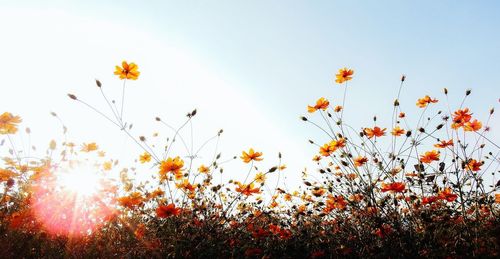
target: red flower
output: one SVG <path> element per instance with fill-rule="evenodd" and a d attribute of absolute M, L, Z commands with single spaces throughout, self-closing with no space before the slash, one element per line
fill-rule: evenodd
<path fill-rule="evenodd" d="M 177 208 L 176 209 L 175 204 L 171 203 L 173 204 L 163 205 L 159 206 L 156 210 L 157 216 L 161 218 L 166 218 L 172 216 L 176 216 L 180 214 L 181 212 L 181 208 Z"/>
<path fill-rule="evenodd" d="M 397 192 L 403 192 L 405 189 L 405 184 L 401 182 L 396 182 L 392 183 L 388 183 L 390 184 L 382 183 L 382 192 L 388 192 L 386 191 Z"/>

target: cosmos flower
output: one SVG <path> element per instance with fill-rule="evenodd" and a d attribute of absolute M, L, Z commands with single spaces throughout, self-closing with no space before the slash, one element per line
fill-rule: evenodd
<path fill-rule="evenodd" d="M 438 151 L 434 150 L 430 151 L 426 151 L 424 155 L 421 155 L 420 161 L 423 163 L 425 163 L 429 164 L 433 162 L 434 161 L 439 161 L 440 155 Z"/>
<path fill-rule="evenodd" d="M 15 116 L 8 112 L 4 112 L 4 113 L 0 115 L 0 134 L 14 134 L 18 131 L 17 124 L 18 124 L 22 121 L 20 117 L 19 116 Z"/>
<path fill-rule="evenodd" d="M 329 105 L 329 101 L 323 97 L 319 98 L 314 106 L 310 106 L 308 105 L 307 109 L 309 113 L 312 113 L 316 111 L 322 109 L 320 110 L 325 110 L 327 109 Z"/>
<path fill-rule="evenodd" d="M 123 60 L 121 68 L 120 66 L 115 66 L 115 70 L 114 74 L 118 76 L 119 76 L 120 79 L 126 79 L 137 80 L 140 74 L 138 70 L 138 66 L 134 63 L 130 63 L 130 64 Z"/>
<path fill-rule="evenodd" d="M 171 204 L 159 206 L 156 210 L 157 216 L 161 218 L 165 218 L 173 216 L 177 216 L 181 213 L 182 209 L 180 208 L 176 208 L 175 204 L 171 203 Z"/>
<path fill-rule="evenodd" d="M 354 72 L 352 69 L 348 69 L 344 67 L 345 68 L 339 69 L 338 74 L 336 74 L 336 78 L 335 82 L 341 84 L 348 81 L 352 79 L 352 76 Z"/>
<path fill-rule="evenodd" d="M 262 161 L 263 159 L 262 157 L 261 159 L 262 153 L 263 152 L 256 152 L 252 149 L 254 148 L 250 148 L 248 152 L 242 151 L 242 155 L 240 158 L 244 161 L 242 162 L 248 163 L 251 161 Z"/>
<path fill-rule="evenodd" d="M 376 126 L 373 128 L 365 128 L 364 131 L 365 135 L 370 139 L 374 137 L 380 137 L 385 135 L 385 132 L 386 128 L 382 129 L 380 127 Z"/>

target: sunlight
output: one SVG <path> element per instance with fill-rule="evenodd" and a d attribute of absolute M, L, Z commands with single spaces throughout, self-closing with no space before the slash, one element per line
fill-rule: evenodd
<path fill-rule="evenodd" d="M 112 186 L 109 180 L 105 176 L 100 174 L 97 166 L 88 162 L 74 161 L 69 161 L 61 164 L 50 169 L 51 171 L 39 179 L 38 183 L 34 189 L 34 194 L 31 200 L 32 210 L 35 216 L 42 224 L 44 229 L 49 233 L 59 235 L 76 236 L 87 235 L 93 232 L 100 226 L 112 218 L 114 214 L 114 194 Z"/>
<path fill-rule="evenodd" d="M 68 172 L 64 172 L 60 173 L 57 180 L 61 187 L 68 191 L 76 193 L 78 195 L 87 196 L 91 196 L 97 193 L 99 188 L 100 178 L 93 168 L 86 166 L 75 168 Z"/>

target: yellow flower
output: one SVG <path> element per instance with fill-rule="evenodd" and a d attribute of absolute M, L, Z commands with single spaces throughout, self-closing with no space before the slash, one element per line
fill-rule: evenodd
<path fill-rule="evenodd" d="M 166 175 L 168 172 L 172 172 L 176 177 L 176 179 L 181 179 L 182 177 L 182 168 L 184 165 L 184 161 L 177 156 L 178 157 L 173 158 L 173 159 L 169 157 L 167 160 L 165 160 L 161 161 L 160 168 L 160 172 L 159 172 L 162 179 L 166 179 Z"/>
<path fill-rule="evenodd" d="M 88 144 L 84 143 L 82 146 L 81 151 L 85 152 L 89 152 L 94 151 L 98 149 L 98 145 L 94 142 Z"/>
<path fill-rule="evenodd" d="M 107 161 L 103 163 L 103 169 L 107 171 L 111 170 L 112 168 L 112 163 L 111 161 Z"/>
<path fill-rule="evenodd" d="M 262 172 L 258 172 L 260 173 L 257 173 L 255 177 L 255 181 L 258 183 L 264 183 L 266 179 L 265 173 L 264 175 Z"/>
<path fill-rule="evenodd" d="M 400 128 L 401 127 L 397 126 L 394 128 L 393 129 L 391 133 L 394 136 L 402 136 L 400 135 L 405 134 L 405 130 Z"/>
<path fill-rule="evenodd" d="M 137 80 L 140 74 L 138 70 L 138 66 L 134 63 L 130 63 L 130 64 L 123 60 L 121 68 L 120 66 L 115 66 L 115 70 L 114 74 L 119 76 L 120 79 L 126 79 Z"/>
<path fill-rule="evenodd" d="M 22 121 L 20 117 L 18 116 L 14 116 L 10 113 L 8 112 L 4 112 L 4 113 L 0 115 L 0 134 L 15 134 L 17 131 L 17 124 L 21 122 Z"/>
<path fill-rule="evenodd" d="M 151 156 L 148 152 L 144 152 L 141 156 L 140 154 L 139 161 L 142 163 L 150 162 L 151 160 Z"/>
<path fill-rule="evenodd" d="M 202 173 L 207 173 L 209 172 L 209 168 L 202 164 L 198 169 L 199 172 Z"/>
<path fill-rule="evenodd" d="M 342 68 L 341 70 L 340 68 L 338 74 L 336 74 L 336 78 L 335 82 L 341 84 L 348 81 L 352 79 L 352 76 L 354 72 L 353 70 L 345 68 Z"/>

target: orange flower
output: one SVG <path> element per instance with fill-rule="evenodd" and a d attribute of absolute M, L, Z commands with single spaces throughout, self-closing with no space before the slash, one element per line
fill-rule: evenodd
<path fill-rule="evenodd" d="M 260 193 L 260 189 L 258 188 L 254 188 L 254 184 L 253 183 L 247 184 L 249 185 L 238 183 L 238 187 L 235 189 L 236 191 L 241 193 L 244 195 L 248 196 L 252 195 L 256 193 Z"/>
<path fill-rule="evenodd" d="M 331 142 L 320 147 L 319 153 L 323 156 L 329 156 L 339 148 L 345 147 L 346 143 L 344 138 L 340 138 L 337 140 L 332 140 Z"/>
<path fill-rule="evenodd" d="M 423 163 L 427 163 L 428 164 L 433 162 L 434 161 L 438 161 L 440 157 L 440 155 L 438 151 L 434 150 L 430 151 L 426 151 L 424 155 L 421 155 L 420 161 Z"/>
<path fill-rule="evenodd" d="M 424 98 L 418 99 L 416 105 L 421 108 L 425 108 L 428 104 L 433 103 L 437 103 L 438 101 L 437 99 L 433 99 L 427 95 Z"/>
<path fill-rule="evenodd" d="M 209 168 L 205 166 L 202 164 L 198 169 L 199 172 L 202 173 L 207 173 L 209 172 Z"/>
<path fill-rule="evenodd" d="M 463 125 L 471 120 L 472 116 L 468 108 L 466 108 L 462 110 L 458 109 L 458 110 L 454 112 L 453 116 L 453 120 L 454 124 Z"/>
<path fill-rule="evenodd" d="M 88 144 L 84 143 L 83 144 L 81 150 L 83 152 L 89 152 L 94 151 L 98 149 L 98 145 L 94 142 Z"/>
<path fill-rule="evenodd" d="M 312 160 L 316 162 L 319 162 L 321 160 L 321 156 L 317 155 L 315 155 Z"/>
<path fill-rule="evenodd" d="M 465 123 L 465 125 L 463 127 L 464 131 L 477 131 L 481 129 L 482 127 L 482 123 L 476 119 L 474 121 L 470 122 L 470 121 Z"/>
<path fill-rule="evenodd" d="M 343 107 L 339 105 L 334 108 L 334 112 L 338 112 L 342 111 Z"/>
<path fill-rule="evenodd" d="M 400 118 L 405 118 L 406 114 L 404 112 L 400 112 L 398 116 Z"/>
<path fill-rule="evenodd" d="M 17 131 L 17 124 L 18 124 L 22 121 L 20 117 L 19 116 L 15 116 L 8 112 L 4 112 L 4 113 L 0 115 L 0 134 L 15 134 Z"/>
<path fill-rule="evenodd" d="M 321 99 L 318 99 L 315 105 L 316 106 L 308 106 L 307 108 L 309 113 L 312 113 L 320 109 L 322 110 L 326 110 L 327 109 L 329 105 L 329 101 L 323 97 L 319 98 Z"/>
<path fill-rule="evenodd" d="M 134 234 L 138 239 L 142 239 L 144 236 L 146 230 L 145 225 L 141 223 L 142 224 L 138 224 L 137 228 L 135 229 Z"/>
<path fill-rule="evenodd" d="M 255 178 L 255 182 L 260 183 L 264 183 L 266 181 L 266 177 L 265 174 L 261 173 L 263 172 L 258 172 L 255 177 L 254 180 Z"/>
<path fill-rule="evenodd" d="M 324 188 L 315 188 L 312 190 L 312 194 L 317 197 L 319 197 L 323 195 L 326 191 Z"/>
<path fill-rule="evenodd" d="M 331 195 L 327 198 L 326 203 L 326 207 L 324 210 L 324 212 L 328 213 L 334 209 L 338 209 L 342 210 L 346 208 L 347 204 L 347 203 L 343 197 L 344 196 L 333 196 Z"/>
<path fill-rule="evenodd" d="M 474 171 L 480 171 L 481 169 L 480 167 L 484 164 L 481 162 L 479 162 L 474 159 L 472 159 L 467 163 L 466 168 L 467 170 Z"/>
<path fill-rule="evenodd" d="M 336 74 L 336 78 L 335 82 L 341 84 L 348 81 L 352 79 L 352 76 L 354 72 L 352 69 L 342 68 L 343 69 L 339 69 L 338 74 Z"/>
<path fill-rule="evenodd" d="M 262 157 L 261 159 L 262 153 L 263 152 L 256 152 L 252 149 L 254 148 L 250 148 L 248 153 L 244 151 L 242 151 L 242 155 L 240 158 L 244 161 L 242 162 L 248 163 L 253 160 L 254 161 L 262 161 L 263 159 Z"/>
<path fill-rule="evenodd" d="M 438 197 L 439 198 L 443 200 L 447 200 L 448 202 L 452 202 L 457 199 L 457 195 L 452 193 L 452 190 L 449 188 L 445 188 L 445 189 L 439 192 Z"/>
<path fill-rule="evenodd" d="M 7 181 L 12 178 L 18 175 L 14 172 L 10 170 L 0 168 L 0 182 L 5 181 Z"/>
<path fill-rule="evenodd" d="M 439 142 L 440 143 L 434 145 L 434 147 L 439 148 L 445 148 L 449 146 L 453 146 L 454 144 L 452 139 L 448 140 L 449 141 L 443 140 Z"/>
<path fill-rule="evenodd" d="M 151 155 L 147 152 L 143 153 L 142 155 L 140 155 L 139 159 L 141 163 L 151 162 L 149 161 L 151 161 Z"/>
<path fill-rule="evenodd" d="M 438 197 L 434 196 L 430 196 L 428 197 L 423 197 L 422 200 L 422 204 L 431 204 L 437 201 L 438 201 Z"/>
<path fill-rule="evenodd" d="M 185 191 L 192 192 L 196 189 L 195 188 L 191 183 L 188 183 L 190 182 L 186 179 L 179 183 L 176 183 L 176 187 L 180 189 L 183 189 Z"/>
<path fill-rule="evenodd" d="M 392 183 L 388 183 L 390 184 L 382 183 L 382 192 L 388 192 L 386 191 L 397 192 L 403 192 L 405 189 L 405 184 L 401 182 L 396 182 Z"/>
<path fill-rule="evenodd" d="M 121 206 L 126 207 L 132 209 L 137 206 L 141 205 L 143 203 L 144 199 L 140 193 L 138 192 L 134 192 L 127 196 L 121 197 L 117 199 L 118 202 Z"/>
<path fill-rule="evenodd" d="M 164 179 L 165 179 L 168 172 L 174 173 L 177 177 L 178 173 L 182 175 L 182 168 L 184 165 L 184 161 L 178 156 L 174 158 L 173 159 L 169 157 L 165 162 L 165 160 L 161 161 L 160 166 L 160 171 L 159 173 L 163 180 Z"/>
<path fill-rule="evenodd" d="M 400 128 L 401 127 L 397 126 L 392 130 L 391 134 L 395 136 L 402 136 L 400 135 L 405 134 L 405 130 Z"/>
<path fill-rule="evenodd" d="M 500 193 L 496 193 L 495 196 L 495 203 L 500 203 Z"/>
<path fill-rule="evenodd" d="M 364 130 L 364 134 L 370 139 L 375 136 L 376 137 L 380 137 L 385 135 L 385 132 L 386 128 L 382 129 L 377 126 L 376 125 L 373 129 L 371 128 L 365 128 Z"/>
<path fill-rule="evenodd" d="M 355 166 L 358 167 L 363 166 L 367 161 L 368 163 L 368 159 L 366 157 L 362 157 L 360 156 L 356 158 L 355 157 L 354 162 Z"/>
<path fill-rule="evenodd" d="M 159 206 L 156 210 L 157 216 L 161 218 L 165 218 L 173 216 L 178 216 L 181 212 L 181 208 L 176 208 L 175 204 L 171 203 L 171 204 Z"/>
<path fill-rule="evenodd" d="M 157 189 L 155 190 L 148 195 L 148 199 L 153 199 L 157 197 L 162 196 L 164 193 L 165 192 L 160 189 Z"/>
<path fill-rule="evenodd" d="M 130 63 L 130 64 L 125 61 L 122 62 L 122 67 L 118 66 L 115 66 L 115 70 L 114 74 L 119 76 L 120 79 L 126 79 L 137 80 L 140 74 L 138 70 L 138 66 L 134 63 Z"/>

